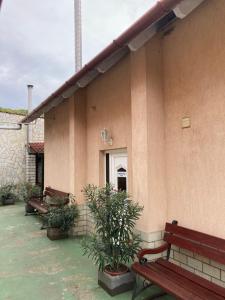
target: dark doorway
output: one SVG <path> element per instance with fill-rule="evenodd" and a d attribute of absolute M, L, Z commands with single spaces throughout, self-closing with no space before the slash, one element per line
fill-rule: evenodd
<path fill-rule="evenodd" d="M 40 153 L 38 154 L 36 154 L 36 185 L 40 186 L 43 192 L 44 188 L 44 154 Z"/>

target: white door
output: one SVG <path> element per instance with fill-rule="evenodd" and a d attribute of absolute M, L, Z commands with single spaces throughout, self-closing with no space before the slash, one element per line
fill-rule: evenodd
<path fill-rule="evenodd" d="M 127 191 L 128 189 L 128 181 L 127 162 L 128 158 L 127 157 L 127 152 L 123 151 L 119 152 L 120 151 L 113 151 L 115 152 L 110 152 L 106 154 L 106 181 L 111 183 L 117 191 L 118 190 Z"/>

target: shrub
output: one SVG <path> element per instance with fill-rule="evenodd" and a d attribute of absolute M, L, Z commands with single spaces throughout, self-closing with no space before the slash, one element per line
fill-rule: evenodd
<path fill-rule="evenodd" d="M 138 203 L 133 202 L 125 191 L 121 191 L 115 192 L 112 186 L 107 184 L 105 187 L 101 188 L 91 185 L 87 186 L 84 191 L 86 198 L 87 204 L 94 218 L 95 224 L 96 234 L 92 234 L 89 238 L 85 239 L 82 243 L 84 250 L 84 254 L 88 254 L 99 267 L 99 270 L 103 271 L 106 266 L 112 271 L 119 271 L 122 264 L 126 264 L 135 258 L 135 254 L 139 251 L 141 239 L 138 235 L 134 234 L 135 223 L 138 219 L 143 209 Z"/>
<path fill-rule="evenodd" d="M 47 216 L 46 215 L 47 221 L 47 226 L 51 228 L 58 228 L 62 230 L 63 231 L 68 231 L 74 224 L 75 220 L 79 217 L 79 213 L 77 204 L 73 204 L 71 205 L 67 205 L 63 206 L 63 205 L 56 207 L 50 207 Z"/>
<path fill-rule="evenodd" d="M 45 198 L 45 202 L 49 207 L 54 206 L 58 206 L 60 207 L 66 204 L 68 200 L 67 198 L 57 196 L 53 196 L 53 197 L 48 196 Z"/>
<path fill-rule="evenodd" d="M 42 193 L 41 188 L 39 186 L 31 184 L 32 183 L 26 182 L 22 182 L 17 185 L 16 189 L 18 197 L 19 200 L 22 201 L 27 202 L 32 197 L 40 197 Z"/>
<path fill-rule="evenodd" d="M 0 201 L 3 205 L 6 200 L 11 199 L 15 201 L 18 199 L 14 191 L 15 191 L 15 185 L 11 184 L 6 184 L 8 185 L 5 185 L 1 187 L 0 188 Z"/>

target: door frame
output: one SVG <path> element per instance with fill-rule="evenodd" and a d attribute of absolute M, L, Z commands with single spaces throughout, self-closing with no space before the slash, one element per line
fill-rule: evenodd
<path fill-rule="evenodd" d="M 120 149 L 116 149 L 108 150 L 104 151 L 104 184 L 108 183 L 107 182 L 106 173 L 106 154 L 115 154 L 113 155 L 119 154 L 117 155 L 121 154 L 125 154 L 127 158 L 127 191 L 128 193 L 128 189 L 129 183 L 128 185 L 129 180 L 128 165 L 128 153 L 127 148 L 118 148 Z M 110 166 L 110 158 L 109 160 L 109 168 L 110 170 L 111 169 Z M 110 179 L 110 173 L 111 171 L 109 170 L 109 181 Z"/>

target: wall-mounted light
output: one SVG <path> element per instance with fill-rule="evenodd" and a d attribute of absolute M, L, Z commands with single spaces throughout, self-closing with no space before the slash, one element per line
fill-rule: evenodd
<path fill-rule="evenodd" d="M 109 145 L 112 145 L 113 141 L 111 136 L 109 132 L 105 127 L 103 130 L 102 129 L 100 133 L 101 139 L 104 143 L 105 143 Z"/>

